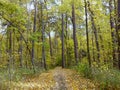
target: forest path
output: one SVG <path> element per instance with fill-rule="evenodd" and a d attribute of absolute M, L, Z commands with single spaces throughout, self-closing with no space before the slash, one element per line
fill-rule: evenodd
<path fill-rule="evenodd" d="M 39 75 L 35 75 L 35 76 L 31 78 L 27 78 L 24 82 L 13 83 L 13 86 L 15 88 L 10 90 L 95 90 L 95 85 L 88 79 L 83 78 L 78 75 L 74 70 L 68 69 L 63 69 L 60 67 L 56 67 L 55 69 L 45 72 Z"/>

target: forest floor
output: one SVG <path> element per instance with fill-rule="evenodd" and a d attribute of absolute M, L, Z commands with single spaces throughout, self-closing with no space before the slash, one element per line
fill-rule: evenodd
<path fill-rule="evenodd" d="M 31 77 L 25 77 L 27 78 L 23 81 L 15 83 L 14 81 L 12 84 L 14 89 L 11 90 L 96 90 L 96 88 L 93 82 L 90 81 L 92 80 L 86 79 L 77 74 L 77 72 L 73 70 L 69 69 L 63 69 L 60 67 L 56 67 L 56 68 L 40 74 L 41 75 L 37 74 Z"/>

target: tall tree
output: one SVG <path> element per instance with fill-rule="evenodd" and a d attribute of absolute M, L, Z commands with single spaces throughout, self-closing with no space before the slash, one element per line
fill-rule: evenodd
<path fill-rule="evenodd" d="M 22 37 L 22 36 L 21 34 L 19 38 L 20 46 L 19 44 L 19 48 L 18 52 L 19 50 L 19 55 L 20 67 L 23 67 L 23 45 L 22 40 L 23 42 Z M 22 6 L 21 0 L 19 0 L 19 5 Z"/>
<path fill-rule="evenodd" d="M 12 78 L 12 74 L 11 76 L 12 72 L 11 69 L 12 71 L 12 60 L 13 62 L 12 55 L 12 30 L 10 30 L 9 33 L 9 68 L 8 66 L 9 70 L 9 77 L 11 82 Z M 10 27 L 10 26 L 9 25 L 9 27 Z"/>
<path fill-rule="evenodd" d="M 86 32 L 87 44 L 87 54 L 89 66 L 91 67 L 91 59 L 90 54 L 89 41 L 89 37 L 88 24 L 88 15 L 87 8 L 87 4 L 86 0 L 84 0 L 85 6 L 85 10 L 86 22 Z"/>
<path fill-rule="evenodd" d="M 76 65 L 78 62 L 78 43 L 76 33 L 76 22 L 75 11 L 75 7 L 74 2 L 73 0 L 72 7 L 72 18 L 73 30 L 73 36 L 74 46 L 74 50 Z"/>
<path fill-rule="evenodd" d="M 61 16 L 62 18 L 62 25 L 61 23 L 62 27 L 62 65 L 63 69 L 65 67 L 65 63 L 64 52 L 64 48 L 65 50 L 64 45 L 64 17 L 63 12 Z"/>
<path fill-rule="evenodd" d="M 88 0 L 88 7 L 90 14 L 92 26 L 93 31 L 95 38 L 96 47 L 97 51 L 97 58 L 99 63 L 100 61 L 100 47 L 98 37 L 98 33 L 96 25 L 95 24 L 95 23 L 94 19 L 95 21 L 94 16 L 94 12 L 92 11 L 90 6 L 90 2 Z"/>
<path fill-rule="evenodd" d="M 112 0 L 109 0 L 109 4 L 110 18 L 110 22 L 111 32 L 112 42 L 112 46 L 113 52 L 112 50 L 113 63 L 113 67 L 116 67 L 117 65 L 117 56 L 116 53 L 117 55 L 116 47 L 116 43 L 117 45 L 116 40 L 116 35 L 115 37 L 116 32 L 115 34 L 116 31 L 115 28 L 116 30 L 115 25 L 114 18 L 112 14 L 113 10 L 113 7 Z"/>
<path fill-rule="evenodd" d="M 118 28 L 118 65 L 120 70 L 120 0 L 117 0 L 118 6 L 117 4 L 118 9 L 117 7 L 118 15 L 118 21 L 117 26 L 118 24 L 117 28 L 118 26 L 117 30 Z"/>
<path fill-rule="evenodd" d="M 53 54 L 52 45 L 51 35 L 50 31 L 48 32 L 49 40 L 50 51 L 51 61 L 52 59 Z"/>
<path fill-rule="evenodd" d="M 35 56 L 35 40 L 33 38 L 32 43 L 32 52 L 31 59 L 33 67 L 33 68 L 35 74 L 35 62 L 34 64 Z M 33 30 L 33 34 L 35 34 L 36 30 L 36 25 L 37 13 L 37 8 L 36 3 L 37 5 L 36 0 L 34 2 L 34 11 L 35 9 L 34 16 L 34 21 Z"/>
<path fill-rule="evenodd" d="M 66 11 L 65 18 L 65 38 L 66 50 L 66 54 L 65 61 L 66 59 L 65 63 L 67 66 L 68 63 L 66 62 L 70 61 L 68 59 L 68 16 Z"/>
<path fill-rule="evenodd" d="M 44 3 L 45 2 L 41 2 L 41 17 L 42 21 L 41 19 L 42 27 L 42 57 L 44 68 L 45 69 L 47 70 L 46 60 L 45 53 L 45 28 L 43 14 L 44 16 L 43 11 L 43 10 L 44 5 L 43 7 Z"/>

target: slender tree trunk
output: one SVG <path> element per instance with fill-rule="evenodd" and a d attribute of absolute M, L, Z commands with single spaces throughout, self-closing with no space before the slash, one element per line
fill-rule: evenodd
<path fill-rule="evenodd" d="M 68 16 L 66 11 L 66 21 L 65 19 L 66 29 L 65 27 L 66 31 L 66 39 L 65 37 L 66 41 L 66 58 L 65 63 L 67 67 L 68 57 L 68 42 L 67 44 L 68 40 Z"/>
<path fill-rule="evenodd" d="M 74 47 L 74 51 L 76 64 L 78 64 L 78 44 L 76 34 L 76 22 L 75 11 L 75 7 L 73 2 L 72 7 L 72 17 L 73 29 L 73 35 Z"/>
<path fill-rule="evenodd" d="M 4 57 L 2 57 L 2 52 L 2 48 L 0 48 L 0 61 L 1 63 L 1 58 L 3 58 L 4 61 Z M 0 46 L 2 46 L 2 40 L 0 40 Z"/>
<path fill-rule="evenodd" d="M 58 51 L 57 53 L 58 46 L 57 33 L 57 31 L 55 31 L 55 35 L 54 39 L 55 43 L 54 41 L 55 48 L 55 52 L 57 55 Z"/>
<path fill-rule="evenodd" d="M 105 54 L 105 50 L 103 42 L 104 42 L 103 38 L 101 34 L 102 32 L 100 30 L 100 26 L 98 30 L 99 31 L 100 35 L 99 33 L 100 43 L 101 49 L 103 53 L 102 54 L 104 55 L 101 56 L 105 64 L 106 64 L 107 60 L 106 62 Z"/>
<path fill-rule="evenodd" d="M 90 15 L 91 19 L 92 27 L 94 33 L 96 46 L 97 52 L 97 57 L 99 63 L 100 61 L 100 48 L 98 38 L 98 34 L 97 29 L 95 25 L 94 16 L 94 14 L 90 7 L 90 3 L 88 1 L 88 8 L 91 14 Z"/>
<path fill-rule="evenodd" d="M 62 13 L 61 17 L 62 15 L 62 25 L 61 23 L 62 27 L 62 68 L 66 67 L 65 66 L 65 62 L 64 53 L 64 15 Z"/>
<path fill-rule="evenodd" d="M 93 56 L 92 56 L 94 63 L 96 61 L 95 56 L 95 51 L 94 47 L 95 49 L 94 44 L 94 35 L 92 31 L 92 52 Z"/>
<path fill-rule="evenodd" d="M 26 11 L 27 13 L 28 18 L 27 16 L 27 21 L 26 30 L 27 28 L 26 33 L 26 45 L 27 45 L 26 49 L 25 53 L 26 51 L 26 55 L 24 56 L 28 57 L 29 57 L 29 58 L 25 60 L 25 67 L 28 68 L 28 63 L 30 59 L 31 61 L 31 50 L 29 50 L 27 43 L 29 42 L 29 39 L 28 41 L 30 32 L 31 26 L 30 19 L 30 15 L 29 11 Z M 27 0 L 26 2 L 26 10 L 27 10 L 29 5 L 27 4 Z M 23 37 L 22 40 L 23 41 L 24 41 Z M 21 36 L 22 38 L 22 35 Z M 31 63 L 32 63 L 33 62 L 31 62 Z"/>
<path fill-rule="evenodd" d="M 23 65 L 23 51 L 22 40 L 22 36 L 20 34 L 20 39 L 19 43 L 20 41 L 19 52 L 19 56 L 20 66 L 22 69 Z"/>
<path fill-rule="evenodd" d="M 42 44 L 43 42 L 42 47 L 42 57 L 44 68 L 46 71 L 47 69 L 46 61 L 45 52 L 45 45 L 44 47 L 45 41 L 45 32 L 44 23 L 43 19 L 44 21 L 43 16 L 43 2 L 41 5 L 41 13 L 42 25 Z"/>
<path fill-rule="evenodd" d="M 87 44 L 87 55 L 88 59 L 89 67 L 91 67 L 91 59 L 90 55 L 89 42 L 89 38 L 88 25 L 88 19 L 87 8 L 87 4 L 86 0 L 84 0 L 85 6 L 85 10 L 86 22 L 86 32 Z"/>
<path fill-rule="evenodd" d="M 113 63 L 113 67 L 116 67 L 117 63 L 116 59 L 117 61 L 117 56 L 116 53 L 117 55 L 116 47 L 116 43 L 115 30 L 116 32 L 115 28 L 116 30 L 115 26 L 114 19 L 112 15 L 113 10 L 112 1 L 112 0 L 109 1 L 109 5 L 110 17 L 110 23 L 111 31 L 112 45 L 112 51 L 113 49 L 112 53 Z"/>
<path fill-rule="evenodd" d="M 35 69 L 35 62 L 34 64 L 35 56 L 35 42 L 36 41 L 32 40 L 32 52 L 31 59 L 34 72 L 35 73 L 36 72 Z M 35 11 L 34 16 L 34 20 L 33 31 L 33 35 L 36 31 L 36 21 L 37 15 L 36 17 L 37 13 L 36 2 L 36 0 L 34 2 L 34 7 Z"/>
<path fill-rule="evenodd" d="M 120 0 L 116 1 L 118 2 L 118 9 L 117 7 L 118 13 L 118 21 L 117 26 L 118 24 L 117 28 L 118 26 L 118 65 L 120 70 Z"/>
<path fill-rule="evenodd" d="M 12 80 L 12 31 L 10 29 L 9 34 L 9 68 L 8 66 L 9 70 L 9 78 L 11 82 Z"/>
<path fill-rule="evenodd" d="M 13 68 L 14 70 L 15 60 L 15 31 L 13 29 L 13 33 L 12 40 L 13 38 L 12 43 L 12 45 L 13 49 L 12 47 L 13 56 L 12 54 L 13 58 L 12 62 Z"/>
<path fill-rule="evenodd" d="M 51 36 L 50 32 L 48 33 L 49 39 L 50 51 L 51 60 L 52 60 L 53 52 L 52 47 L 52 43 Z"/>

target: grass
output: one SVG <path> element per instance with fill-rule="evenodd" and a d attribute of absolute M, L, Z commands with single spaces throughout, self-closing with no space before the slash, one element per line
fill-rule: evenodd
<path fill-rule="evenodd" d="M 34 73 L 32 69 L 26 68 L 14 68 L 16 69 L 11 69 L 11 78 L 13 82 L 23 81 L 27 79 L 29 77 L 31 77 L 37 74 L 39 74 L 43 72 L 44 71 L 46 71 L 44 69 L 40 68 L 36 68 L 36 73 Z M 4 84 L 6 83 L 9 83 L 10 79 L 9 76 L 9 72 L 7 68 L 1 68 L 0 71 L 0 90 L 4 90 L 8 89 L 8 85 Z"/>

